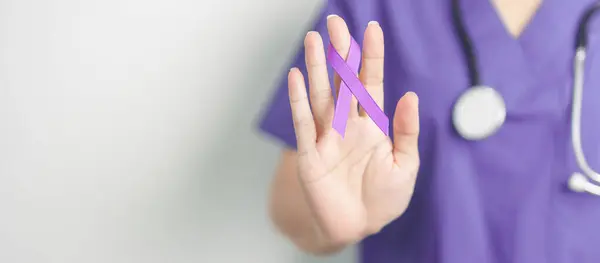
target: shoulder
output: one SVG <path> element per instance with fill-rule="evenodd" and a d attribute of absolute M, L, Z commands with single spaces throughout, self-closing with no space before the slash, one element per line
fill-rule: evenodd
<path fill-rule="evenodd" d="M 395 23 L 400 22 L 404 23 L 403 27 L 410 26 L 417 26 L 416 23 L 423 22 L 430 20 L 438 20 L 440 13 L 447 9 L 449 1 L 437 0 L 427 0 L 423 1 L 413 0 L 327 0 L 326 5 L 329 12 L 334 11 L 341 13 L 337 15 L 343 15 L 344 19 L 352 24 L 349 26 L 358 27 L 365 26 L 370 21 L 377 21 L 381 23 L 393 25 Z"/>

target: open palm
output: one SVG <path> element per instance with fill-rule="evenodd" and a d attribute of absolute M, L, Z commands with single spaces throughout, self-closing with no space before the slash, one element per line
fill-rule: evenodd
<path fill-rule="evenodd" d="M 394 142 L 391 141 L 363 111 L 358 109 L 357 100 L 353 98 L 349 117 L 344 139 L 332 127 L 334 103 L 330 88 L 323 42 L 318 32 L 310 32 L 305 38 L 306 58 L 310 96 L 310 103 L 307 94 L 303 74 L 297 69 L 292 69 L 288 77 L 289 93 L 298 145 L 298 169 L 299 177 L 320 232 L 332 243 L 349 243 L 358 241 L 368 235 L 375 233 L 404 212 L 412 195 L 419 164 L 419 159 L 417 143 L 419 130 L 418 99 L 414 93 L 406 93 L 397 104 L 393 122 Z M 383 108 L 383 82 L 384 50 L 383 31 L 377 23 L 370 23 L 365 32 L 363 47 L 362 67 L 359 74 L 360 80 L 380 107 Z M 350 35 L 343 19 L 332 15 L 328 20 L 329 35 L 333 45 L 340 54 L 347 54 L 350 46 Z M 339 79 L 336 75 L 335 86 L 339 87 Z"/>

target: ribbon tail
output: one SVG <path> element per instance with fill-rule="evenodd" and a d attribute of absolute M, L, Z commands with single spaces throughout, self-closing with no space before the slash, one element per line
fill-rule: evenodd
<path fill-rule="evenodd" d="M 334 130 L 335 130 L 344 138 L 346 127 L 351 105 L 352 93 L 345 82 L 341 81 L 337 97 L 332 126 Z M 358 75 L 359 66 L 360 64 L 361 54 L 360 47 L 354 38 L 351 37 L 351 41 L 346 63 L 354 75 Z M 329 44 L 328 51 L 328 59 L 343 59 L 335 49 L 332 44 Z"/>

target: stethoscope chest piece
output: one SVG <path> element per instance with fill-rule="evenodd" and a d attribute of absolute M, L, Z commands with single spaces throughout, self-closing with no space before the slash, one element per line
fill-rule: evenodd
<path fill-rule="evenodd" d="M 476 86 L 468 89 L 462 94 L 456 102 L 453 109 L 452 118 L 453 124 L 456 130 L 464 139 L 471 140 L 479 140 L 484 139 L 494 134 L 503 124 L 506 118 L 506 108 L 504 100 L 501 94 L 493 88 L 485 86 Z"/>

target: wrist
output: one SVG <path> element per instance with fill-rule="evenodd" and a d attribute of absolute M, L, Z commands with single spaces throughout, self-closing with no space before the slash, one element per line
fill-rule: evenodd
<path fill-rule="evenodd" d="M 313 224 L 312 232 L 311 230 L 309 235 L 307 232 L 306 235 L 297 238 L 293 240 L 299 248 L 308 253 L 319 256 L 331 255 L 339 252 L 348 246 L 355 244 L 361 240 L 358 236 L 352 237 L 349 235 L 343 237 L 341 236 L 333 236 L 327 235 L 321 230 L 317 224 Z"/>

